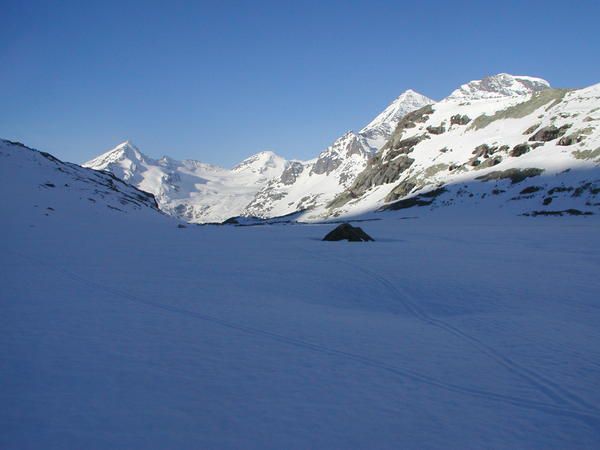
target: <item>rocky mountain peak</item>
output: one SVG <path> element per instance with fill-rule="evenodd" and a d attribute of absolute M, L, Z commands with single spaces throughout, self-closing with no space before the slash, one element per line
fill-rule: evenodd
<path fill-rule="evenodd" d="M 433 100 L 409 88 L 398 97 L 366 126 L 359 133 L 366 138 L 370 146 L 377 151 L 389 138 L 399 120 L 408 113 L 435 102 Z"/>
<path fill-rule="evenodd" d="M 527 76 L 516 76 L 505 73 L 501 73 L 496 75 L 486 77 L 480 80 L 474 80 L 464 84 L 454 91 L 444 100 L 456 100 L 465 101 L 507 97 L 526 95 L 541 91 L 550 88 L 550 84 L 546 80 L 539 78 Z"/>

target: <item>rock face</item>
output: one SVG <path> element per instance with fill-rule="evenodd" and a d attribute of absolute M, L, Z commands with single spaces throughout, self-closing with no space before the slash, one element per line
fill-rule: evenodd
<path fill-rule="evenodd" d="M 518 157 L 523 155 L 527 153 L 531 150 L 531 146 L 527 144 L 524 143 L 516 145 L 509 154 L 512 157 Z"/>
<path fill-rule="evenodd" d="M 472 120 L 467 116 L 458 114 L 456 115 L 451 116 L 450 120 L 450 124 L 453 125 L 466 125 Z"/>
<path fill-rule="evenodd" d="M 541 128 L 535 134 L 529 138 L 529 141 L 549 142 L 559 137 L 563 136 L 570 126 L 571 125 L 567 124 L 559 128 L 553 125 Z"/>
<path fill-rule="evenodd" d="M 323 239 L 323 241 L 335 241 L 346 240 L 352 242 L 361 242 L 374 241 L 374 239 L 367 234 L 359 227 L 355 227 L 347 223 L 343 223 L 327 234 Z"/>
<path fill-rule="evenodd" d="M 368 141 L 370 147 L 376 150 L 380 149 L 387 141 L 393 132 L 398 122 L 409 113 L 434 102 L 429 98 L 409 89 L 402 94 L 381 113 L 358 133 Z"/>

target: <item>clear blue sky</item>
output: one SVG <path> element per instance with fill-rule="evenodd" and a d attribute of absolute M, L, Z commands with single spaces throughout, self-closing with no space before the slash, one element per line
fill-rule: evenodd
<path fill-rule="evenodd" d="M 196 159 L 228 166 L 258 151 L 271 149 L 289 158 L 311 158 L 346 130 L 360 128 L 403 91 L 410 88 L 439 100 L 463 82 L 500 72 L 541 76 L 557 87 L 580 87 L 600 82 L 600 2 L 596 1 L 399 1 L 187 1 L 22 1 L 0 0 L 0 137 L 17 140 L 74 162 L 81 162 L 129 138 L 149 155 Z"/>

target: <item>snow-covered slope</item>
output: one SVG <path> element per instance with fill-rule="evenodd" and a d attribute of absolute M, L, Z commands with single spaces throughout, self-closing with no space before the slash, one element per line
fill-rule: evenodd
<path fill-rule="evenodd" d="M 559 220 L 504 215 L 498 207 L 476 217 L 435 218 L 402 220 L 397 212 L 382 213 L 383 220 L 359 224 L 377 241 L 368 243 L 320 242 L 332 225 L 255 226 L 184 226 L 153 208 L 152 198 L 106 175 L 56 161 L 51 157 L 2 141 L 0 153 L 0 185 L 3 213 L 0 228 L 0 449 L 74 449 L 416 449 L 595 449 L 599 440 L 600 406 L 600 300 L 599 217 L 566 217 Z"/>
<path fill-rule="evenodd" d="M 230 217 L 238 215 L 268 180 L 281 174 L 286 164 L 285 160 L 272 152 L 264 152 L 251 156 L 230 170 L 192 160 L 177 161 L 167 157 L 156 160 L 148 157 L 130 142 L 124 142 L 115 148 L 84 164 L 83 166 L 102 171 L 110 171 L 118 177 L 142 189 L 155 195 L 161 209 L 170 214 L 192 223 L 220 222 Z"/>
<path fill-rule="evenodd" d="M 519 96 L 511 94 L 521 92 L 520 88 L 505 90 L 498 88 L 490 95 L 491 81 L 472 82 L 439 103 L 422 108 L 404 117 L 391 138 L 349 188 L 326 207 L 307 213 L 306 218 L 319 218 L 371 211 L 380 208 L 404 208 L 410 206 L 448 206 L 463 202 L 485 203 L 491 201 L 499 206 L 513 208 L 516 214 L 541 213 L 551 214 L 570 209 L 576 209 L 583 213 L 597 213 L 599 204 L 598 193 L 600 186 L 600 85 L 573 91 L 546 88 L 539 90 L 546 83 L 528 78 L 532 91 Z M 502 74 L 503 85 L 514 86 L 522 77 L 509 82 Z"/>
<path fill-rule="evenodd" d="M 159 214 L 157 202 L 152 195 L 124 182 L 112 174 L 99 172 L 73 164 L 63 162 L 47 153 L 28 148 L 22 144 L 0 139 L 0 176 L 5 184 L 3 191 L 3 197 L 14 195 L 18 202 L 18 208 L 29 212 L 43 223 L 43 218 L 56 216 L 67 217 L 86 212 L 97 211 L 109 214 Z M 8 208 L 3 208 L 5 217 L 11 215 L 14 211 Z"/>
<path fill-rule="evenodd" d="M 364 170 L 368 161 L 379 148 L 388 140 L 400 119 L 406 114 L 433 102 L 434 101 L 409 89 L 402 94 L 371 122 L 358 133 L 350 131 L 339 138 L 316 158 L 307 162 L 297 161 L 290 161 L 281 176 L 272 180 L 261 190 L 244 210 L 245 215 L 260 217 L 275 217 L 306 209 L 313 209 L 327 204 L 338 194 L 350 186 L 358 174 Z"/>

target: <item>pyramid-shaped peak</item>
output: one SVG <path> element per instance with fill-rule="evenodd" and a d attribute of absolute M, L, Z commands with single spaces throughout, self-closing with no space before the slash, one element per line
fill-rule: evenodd
<path fill-rule="evenodd" d="M 407 114 L 429 104 L 435 103 L 435 101 L 411 89 L 405 91 L 390 104 L 367 125 L 359 133 L 372 141 L 374 146 L 377 148 L 385 142 L 400 119 Z"/>
<path fill-rule="evenodd" d="M 125 160 L 134 161 L 143 161 L 148 159 L 130 140 L 126 140 L 110 150 L 89 161 L 84 163 L 83 166 L 98 170 L 105 170 L 110 164 Z"/>

